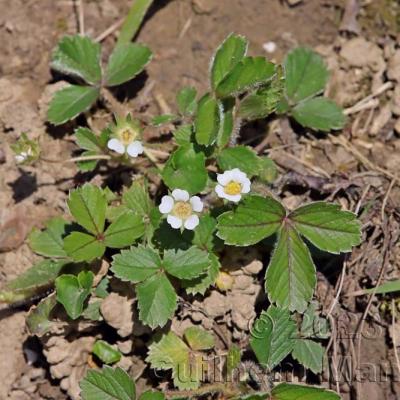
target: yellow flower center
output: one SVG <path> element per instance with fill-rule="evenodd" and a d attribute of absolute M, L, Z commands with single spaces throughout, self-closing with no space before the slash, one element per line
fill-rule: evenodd
<path fill-rule="evenodd" d="M 192 214 L 192 207 L 190 203 L 181 201 L 179 201 L 175 203 L 173 210 L 173 214 L 179 218 L 184 219 L 185 219 L 189 218 Z"/>
<path fill-rule="evenodd" d="M 118 133 L 118 135 L 125 146 L 126 146 L 133 142 L 137 135 L 135 131 L 131 130 L 132 129 L 125 128 L 125 129 Z"/>
<path fill-rule="evenodd" d="M 224 188 L 224 192 L 229 195 L 236 195 L 240 194 L 242 189 L 242 185 L 238 182 L 234 181 L 230 181 Z"/>

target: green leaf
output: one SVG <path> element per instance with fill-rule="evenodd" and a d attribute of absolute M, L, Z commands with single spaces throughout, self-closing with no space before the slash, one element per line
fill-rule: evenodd
<path fill-rule="evenodd" d="M 86 161 L 81 161 L 77 162 L 77 165 L 80 171 L 86 172 L 89 171 L 93 171 L 96 167 L 98 163 L 98 160 L 84 160 Z M 93 156 L 98 155 L 98 151 L 86 151 L 82 153 L 81 152 L 80 156 Z"/>
<path fill-rule="evenodd" d="M 317 338 L 322 339 L 330 337 L 330 331 L 329 327 L 328 320 L 322 317 L 317 314 L 317 302 L 314 301 L 310 303 L 308 307 L 303 316 L 301 327 L 301 336 L 305 338 Z"/>
<path fill-rule="evenodd" d="M 65 74 L 76 76 L 91 84 L 98 84 L 101 80 L 100 52 L 101 50 L 100 44 L 95 42 L 86 36 L 75 35 L 73 36 L 64 36 L 59 42 L 52 55 L 51 68 Z"/>
<path fill-rule="evenodd" d="M 145 182 L 134 181 L 129 189 L 124 192 L 122 196 L 122 202 L 131 210 L 137 214 L 143 216 L 149 216 L 154 206 L 149 196 L 147 188 L 147 183 Z"/>
<path fill-rule="evenodd" d="M 103 192 L 99 187 L 89 184 L 85 184 L 84 186 L 70 192 L 69 198 L 67 201 L 68 206 L 71 213 L 77 222 L 88 231 L 96 235 L 98 235 L 102 233 L 104 229 L 107 201 Z"/>
<path fill-rule="evenodd" d="M 274 161 L 268 157 L 267 156 L 264 156 L 260 157 L 260 165 L 259 178 L 263 181 L 269 184 L 273 182 L 277 179 L 278 175 L 278 170 L 276 165 Z"/>
<path fill-rule="evenodd" d="M 286 225 L 280 229 L 278 240 L 268 267 L 266 277 L 266 288 L 270 301 L 283 308 L 287 307 L 292 311 L 296 311 L 303 313 L 307 307 L 308 302 L 311 300 L 316 282 L 316 274 L 314 265 L 309 251 L 307 247 L 300 237 L 296 230 L 289 225 Z"/>
<path fill-rule="evenodd" d="M 91 235 L 84 233 L 75 231 L 77 232 L 73 232 L 64 239 L 64 250 L 66 251 L 67 255 L 74 259 L 74 261 L 78 262 L 85 261 L 91 261 L 94 259 L 99 258 L 104 254 L 105 250 L 105 245 L 101 242 Z"/>
<path fill-rule="evenodd" d="M 163 266 L 168 273 L 180 279 L 192 279 L 198 277 L 207 270 L 210 264 L 208 253 L 193 246 L 187 250 L 167 250 L 164 253 Z"/>
<path fill-rule="evenodd" d="M 357 219 L 356 215 L 349 211 L 342 211 L 340 205 L 323 202 L 316 202 L 298 208 L 289 214 L 289 218 L 293 223 L 297 231 L 304 236 L 317 247 L 322 250 L 337 254 L 351 251 L 352 247 L 361 243 L 361 223 Z"/>
<path fill-rule="evenodd" d="M 315 130 L 326 131 L 343 129 L 346 119 L 342 109 L 332 100 L 322 97 L 318 97 L 305 100 L 298 104 L 292 109 L 291 114 L 296 120 L 299 123 L 304 126 Z"/>
<path fill-rule="evenodd" d="M 217 137 L 219 131 L 220 121 L 220 104 L 216 99 L 212 97 L 210 93 L 207 93 L 200 99 L 195 120 L 195 135 L 197 143 L 203 145 L 208 146 L 212 145 L 215 141 Z"/>
<path fill-rule="evenodd" d="M 166 124 L 171 123 L 177 120 L 179 120 L 179 117 L 173 114 L 161 114 L 163 115 L 156 116 L 151 120 L 151 124 L 156 127 L 158 127 Z"/>
<path fill-rule="evenodd" d="M 377 287 L 363 290 L 364 293 L 366 294 L 370 293 L 381 294 L 393 293 L 394 292 L 400 291 L 400 280 L 396 280 L 392 281 L 386 282 Z"/>
<path fill-rule="evenodd" d="M 290 384 L 286 383 L 281 383 L 272 390 L 271 395 L 273 400 L 336 400 L 340 400 L 340 396 L 332 391 L 321 388 L 308 386 Z"/>
<path fill-rule="evenodd" d="M 237 64 L 232 70 L 219 84 L 216 90 L 217 96 L 221 98 L 227 97 L 233 95 L 238 95 L 261 84 L 265 83 L 272 78 L 275 72 L 275 68 L 274 64 L 269 62 L 263 57 L 246 57 Z"/>
<path fill-rule="evenodd" d="M 90 129 L 83 127 L 78 127 L 75 131 L 74 133 L 76 142 L 79 147 L 83 149 L 95 152 L 97 152 L 101 151 L 101 147 L 102 147 L 99 141 L 99 139 Z"/>
<path fill-rule="evenodd" d="M 250 341 L 250 345 L 260 363 L 264 366 L 271 370 L 281 362 L 294 348 L 296 340 L 296 323 L 292 320 L 288 310 L 279 308 L 271 305 L 267 311 L 263 311 L 260 316 L 255 322 L 252 328 Z"/>
<path fill-rule="evenodd" d="M 228 352 L 226 362 L 226 371 L 227 377 L 232 378 L 232 374 L 235 370 L 240 365 L 241 359 L 241 351 L 240 347 L 235 344 L 232 344 Z"/>
<path fill-rule="evenodd" d="M 128 211 L 119 216 L 106 230 L 104 233 L 104 243 L 107 247 L 114 248 L 121 248 L 126 247 L 132 244 L 136 239 L 140 238 L 144 234 L 145 230 L 145 225 L 141 216 Z"/>
<path fill-rule="evenodd" d="M 273 80 L 268 86 L 260 89 L 255 92 L 248 95 L 240 102 L 240 106 L 238 112 L 238 117 L 249 120 L 254 120 L 264 118 L 276 111 L 278 104 L 283 96 L 283 84 L 281 78 L 279 77 Z"/>
<path fill-rule="evenodd" d="M 171 189 L 179 188 L 187 191 L 192 194 L 200 193 L 205 187 L 207 182 L 208 176 L 205 164 L 205 157 L 204 153 L 195 151 L 192 144 L 187 144 L 189 145 L 180 146 L 170 157 L 165 165 L 162 174 L 163 179 L 166 185 Z"/>
<path fill-rule="evenodd" d="M 135 283 L 141 282 L 150 277 L 160 270 L 162 264 L 159 256 L 157 252 L 150 248 L 146 248 L 142 246 L 137 247 L 132 247 L 128 250 L 123 250 L 117 255 L 113 256 L 113 260 L 111 270 L 118 278 L 124 281 L 129 281 Z"/>
<path fill-rule="evenodd" d="M 215 90 L 219 84 L 226 76 L 244 57 L 247 51 L 248 44 L 247 39 L 243 36 L 232 34 L 230 34 L 218 48 L 212 61 L 211 72 L 211 87 Z"/>
<path fill-rule="evenodd" d="M 66 234 L 66 229 L 68 224 L 64 219 L 57 217 L 50 220 L 46 223 L 46 228 L 44 231 L 36 230 L 38 229 L 33 230 L 29 236 L 29 244 L 32 250 L 37 253 L 44 256 L 51 257 L 67 257 L 63 247 L 63 238 Z"/>
<path fill-rule="evenodd" d="M 218 223 L 217 227 L 218 231 L 217 235 L 229 245 L 246 246 L 254 244 L 271 235 L 277 231 L 283 220 L 286 215 L 286 211 L 282 205 L 271 197 L 264 198 L 257 195 L 253 195 L 245 197 L 241 204 L 239 204 L 235 211 L 229 211 L 222 214 L 218 217 Z"/>
<path fill-rule="evenodd" d="M 151 276 L 143 282 L 138 284 L 136 287 L 136 292 L 138 301 L 139 315 L 139 319 L 153 329 L 157 327 L 157 326 L 162 327 L 171 319 L 177 307 L 177 295 L 172 285 L 164 273 L 160 272 Z"/>
<path fill-rule="evenodd" d="M 194 389 L 198 388 L 204 371 L 203 358 L 202 354 L 196 354 L 192 353 L 186 344 L 176 335 L 172 332 L 162 336 L 160 341 L 150 345 L 148 355 L 146 361 L 151 363 L 151 367 L 161 370 L 165 370 L 172 369 L 172 375 L 175 386 L 182 390 L 187 389 Z"/>
<path fill-rule="evenodd" d="M 325 351 L 324 347 L 320 343 L 307 339 L 297 339 L 292 353 L 293 358 L 297 360 L 300 364 L 309 369 L 316 374 L 321 373 L 323 368 L 323 362 Z"/>
<path fill-rule="evenodd" d="M 134 382 L 130 377 L 123 369 L 119 368 L 114 369 L 105 365 L 102 370 L 97 370 L 89 369 L 84 379 L 80 382 L 81 394 L 82 400 L 135 400 L 136 395 Z"/>
<path fill-rule="evenodd" d="M 75 320 L 82 314 L 85 301 L 89 295 L 93 283 L 94 275 L 91 271 L 81 271 L 77 276 L 69 274 L 65 274 L 58 277 L 55 281 L 57 301 L 63 305 L 69 317 Z"/>
<path fill-rule="evenodd" d="M 226 146 L 229 142 L 231 138 L 232 133 L 235 127 L 234 115 L 235 105 L 235 99 L 231 98 L 228 98 L 220 101 L 220 125 L 217 137 L 216 144 L 220 149 Z"/>
<path fill-rule="evenodd" d="M 323 91 L 328 80 L 329 74 L 321 57 L 311 49 L 303 48 L 298 48 L 291 51 L 287 56 L 284 63 L 285 75 L 285 81 L 286 95 L 293 103 L 297 103 L 302 100 L 313 96 Z"/>
<path fill-rule="evenodd" d="M 104 340 L 97 340 L 93 347 L 92 351 L 100 360 L 106 364 L 112 364 L 117 362 L 120 361 L 121 357 L 122 356 L 120 352 Z"/>
<path fill-rule="evenodd" d="M 48 121 L 55 125 L 59 125 L 73 119 L 81 113 L 89 109 L 96 101 L 100 93 L 99 89 L 95 87 L 74 85 L 70 85 L 56 92 L 50 103 L 47 116 Z"/>
<path fill-rule="evenodd" d="M 215 345 L 214 336 L 210 333 L 206 331 L 202 328 L 195 326 L 191 326 L 184 331 L 184 337 L 186 341 L 191 349 L 196 351 L 212 349 Z"/>
<path fill-rule="evenodd" d="M 147 46 L 131 43 L 126 44 L 115 47 L 109 58 L 106 73 L 106 85 L 110 87 L 119 85 L 130 80 L 140 73 L 150 61 L 152 57 L 151 51 Z"/>
<path fill-rule="evenodd" d="M 193 87 L 183 87 L 178 93 L 176 99 L 178 106 L 179 113 L 185 116 L 188 115 L 192 115 L 196 110 L 197 105 L 196 98 L 197 92 L 195 88 Z"/>
<path fill-rule="evenodd" d="M 190 144 L 191 140 L 193 126 L 188 124 L 187 125 L 183 125 L 181 126 L 173 132 L 173 135 L 177 144 L 183 146 L 181 145 L 185 145 Z"/>
<path fill-rule="evenodd" d="M 31 335 L 35 335 L 40 337 L 49 332 L 51 328 L 53 323 L 50 318 L 53 309 L 57 303 L 55 295 L 52 295 L 41 300 L 37 306 L 33 306 L 30 310 L 26 318 L 26 324 Z"/>
<path fill-rule="evenodd" d="M 199 225 L 195 228 L 192 243 L 201 249 L 209 251 L 213 250 L 215 244 L 215 240 L 214 233 L 216 229 L 217 224 L 215 219 L 208 214 L 205 214 L 200 217 L 199 221 Z"/>
<path fill-rule="evenodd" d="M 106 276 L 107 277 L 103 278 L 97 286 L 94 292 L 95 296 L 99 297 L 103 299 L 107 297 L 109 293 L 108 289 L 109 281 L 110 281 L 108 277 Z"/>
<path fill-rule="evenodd" d="M 140 395 L 139 400 L 165 400 L 165 397 L 163 393 L 158 391 L 150 390 L 149 390 L 145 392 Z"/>
<path fill-rule="evenodd" d="M 55 280 L 67 263 L 65 260 L 55 261 L 47 259 L 40 262 L 32 266 L 16 278 L 5 284 L 0 291 L 0 302 L 13 303 L 24 300 L 36 295 L 42 291 L 46 290 L 52 286 Z"/>
<path fill-rule="evenodd" d="M 210 286 L 214 284 L 220 270 L 220 265 L 218 257 L 214 254 L 210 252 L 209 256 L 211 264 L 209 268 L 205 274 L 200 276 L 200 277 L 189 280 L 182 280 L 181 283 L 184 288 L 188 294 L 199 294 L 203 295 Z"/>
<path fill-rule="evenodd" d="M 244 146 L 237 146 L 226 148 L 220 152 L 217 158 L 217 162 L 219 166 L 223 171 L 238 168 L 247 174 L 250 179 L 253 176 L 258 174 L 261 168 L 261 160 L 257 155 L 250 147 Z"/>
<path fill-rule="evenodd" d="M 100 312 L 100 307 L 102 302 L 98 300 L 93 300 L 95 301 L 90 301 L 82 314 L 82 318 L 92 321 L 101 321 L 104 319 L 103 318 Z"/>

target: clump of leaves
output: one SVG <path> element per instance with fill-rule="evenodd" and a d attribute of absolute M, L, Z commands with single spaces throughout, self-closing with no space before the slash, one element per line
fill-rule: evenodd
<path fill-rule="evenodd" d="M 141 138 L 142 122 L 128 116 L 121 116 L 98 136 L 84 126 L 75 131 L 77 143 L 86 153 L 79 161 L 82 169 L 93 169 L 99 156 L 133 166 L 138 175 L 131 186 L 120 193 L 88 184 L 71 191 L 67 203 L 73 223 L 59 218 L 50 221 L 43 231 L 34 230 L 30 236 L 31 248 L 46 259 L 0 291 L 0 299 L 9 302 L 23 299 L 54 285 L 56 294 L 38 304 L 28 317 L 31 331 L 39 335 L 48 331 L 56 303 L 63 307 L 70 319 L 87 318 L 98 322 L 101 318 L 99 308 L 102 301 L 109 293 L 109 278 L 118 279 L 134 287 L 139 319 L 153 329 L 167 326 L 178 307 L 179 296 L 203 295 L 221 277 L 220 252 L 232 246 L 265 248 L 263 240 L 271 237 L 275 243 L 265 275 L 264 287 L 270 303 L 255 322 L 249 344 L 262 367 L 271 372 L 289 355 L 316 374 L 322 371 L 324 350 L 322 343 L 329 335 L 329 325 L 319 312 L 313 297 L 316 281 L 316 271 L 309 245 L 332 254 L 348 252 L 361 241 L 361 226 L 355 215 L 335 204 L 317 201 L 289 211 L 267 187 L 278 174 L 273 161 L 256 153 L 252 147 L 238 144 L 241 122 L 287 113 L 305 127 L 325 131 L 341 128 L 345 121 L 342 111 L 336 104 L 322 96 L 328 74 L 320 56 L 307 49 L 297 49 L 289 53 L 283 65 L 275 65 L 264 58 L 246 56 L 248 44 L 244 37 L 232 34 L 220 46 L 212 59 L 210 71 L 210 91 L 198 98 L 195 88 L 185 87 L 177 93 L 177 114 L 156 116 L 152 121 L 155 126 L 173 122 L 172 142 L 174 147 L 165 162 L 161 162 Z M 55 53 L 53 65 L 61 71 L 73 74 L 87 82 L 86 86 L 72 86 L 57 94 L 50 111 L 51 121 L 60 123 L 86 108 L 98 96 L 101 85 L 113 86 L 133 77 L 148 61 L 150 52 L 132 44 L 114 49 L 104 77 L 99 66 L 99 47 L 87 38 L 76 37 L 64 39 Z M 238 398 L 249 394 L 260 398 L 280 400 L 299 398 L 331 400 L 339 396 L 323 389 L 281 384 L 266 393 L 255 393 L 250 385 L 207 387 L 203 385 L 201 373 L 204 352 L 212 352 L 214 339 L 210 333 L 195 327 L 184 331 L 183 339 L 168 330 L 150 345 L 147 360 L 155 369 L 172 370 L 173 385 L 188 392 L 186 397 L 215 392 L 235 393 Z M 83 399 L 135 399 L 135 384 L 122 370 L 106 367 L 100 371 L 90 371 L 81 384 Z M 103 363 L 115 363 L 120 355 L 109 343 L 99 340 L 92 351 Z M 231 373 L 240 363 L 240 349 L 231 347 L 225 371 Z M 96 279 L 100 260 L 112 264 L 102 279 Z M 135 161 L 143 155 L 157 168 L 144 167 Z M 163 398 L 163 393 L 152 392 L 143 394 L 143 398 Z M 149 192 L 148 179 L 162 183 Z"/>

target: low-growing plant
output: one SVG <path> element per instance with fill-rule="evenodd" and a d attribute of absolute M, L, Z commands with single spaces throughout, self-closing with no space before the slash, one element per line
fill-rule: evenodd
<path fill-rule="evenodd" d="M 227 397 L 284 400 L 302 398 L 323 400 L 338 399 L 338 395 L 325 389 L 282 383 L 272 388 L 254 380 L 257 370 L 268 375 L 289 355 L 315 374 L 323 370 L 324 348 L 320 342 L 329 337 L 329 323 L 318 311 L 318 304 L 312 299 L 316 283 L 316 271 L 312 255 L 314 248 L 334 254 L 350 251 L 361 239 L 360 224 L 353 212 L 341 210 L 340 205 L 319 201 L 288 210 L 268 187 L 277 172 L 271 159 L 259 155 L 250 147 L 240 143 L 240 128 L 245 122 L 271 116 L 288 115 L 305 127 L 323 131 L 342 128 L 345 122 L 342 110 L 332 101 L 322 96 L 329 75 L 320 56 L 308 49 L 299 48 L 290 52 L 282 65 L 276 65 L 261 57 L 246 56 L 248 41 L 243 37 L 231 33 L 220 46 L 211 60 L 210 73 L 210 91 L 198 98 L 195 88 L 185 87 L 176 94 L 179 113 L 157 116 L 151 122 L 156 126 L 168 123 L 174 126 L 171 139 L 162 149 L 142 139 L 143 123 L 127 114 L 118 116 L 115 122 L 98 134 L 87 127 L 78 127 L 75 131 L 76 144 L 85 152 L 77 160 L 83 170 L 94 170 L 99 160 L 131 166 L 135 172 L 132 185 L 119 193 L 89 183 L 70 192 L 67 203 L 71 218 L 54 218 L 47 223 L 46 229 L 33 231 L 28 240 L 33 251 L 46 258 L 0 291 L 0 299 L 10 303 L 30 298 L 50 288 L 55 290 L 30 311 L 27 323 L 32 334 L 43 335 L 48 333 L 57 314 L 53 312 L 59 302 L 71 320 L 81 318 L 99 321 L 101 301 L 109 295 L 109 279 L 113 277 L 132 285 L 135 290 L 139 319 L 152 329 L 165 328 L 152 338 L 146 361 L 155 369 L 172 371 L 173 384 L 180 390 L 167 393 L 167 397 L 188 398 L 221 391 Z M 214 351 L 214 334 L 197 327 L 187 328 L 182 338 L 164 327 L 174 317 L 181 295 L 190 301 L 193 295 L 204 295 L 212 286 L 230 290 L 220 282 L 227 271 L 221 271 L 220 256 L 230 246 L 269 248 L 264 239 L 275 241 L 264 279 L 264 287 L 269 301 L 253 325 L 249 343 L 259 365 L 248 363 L 253 357 L 243 359 L 239 348 L 234 345 L 229 349 L 222 382 L 203 382 L 203 375 L 208 370 L 206 358 Z M 93 86 L 71 86 L 56 95 L 49 112 L 50 122 L 62 123 L 88 107 L 98 96 L 100 84 L 113 86 L 133 77 L 150 60 L 150 50 L 131 44 L 116 48 L 110 58 L 107 72 L 103 78 L 99 64 L 99 47 L 86 38 L 74 37 L 62 40 L 54 54 L 53 68 L 80 77 Z M 90 370 L 81 384 L 83 400 L 114 399 L 135 399 L 135 383 L 122 369 L 105 366 L 102 370 Z M 104 340 L 98 340 L 92 352 L 106 365 L 119 361 L 120 353 Z M 149 391 L 141 395 L 140 399 L 164 399 L 165 393 Z M 246 366 L 239 381 L 228 377 L 241 365 Z M 40 161 L 40 149 L 35 149 L 36 159 Z M 63 106 L 67 100 L 74 108 Z M 142 154 L 151 164 L 142 162 Z M 102 261 L 107 268 L 98 269 Z"/>

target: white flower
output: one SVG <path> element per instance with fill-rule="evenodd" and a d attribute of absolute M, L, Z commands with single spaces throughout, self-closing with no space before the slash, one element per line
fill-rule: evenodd
<path fill-rule="evenodd" d="M 20 164 L 24 162 L 28 157 L 28 154 L 26 152 L 22 152 L 20 153 L 15 155 L 15 159 L 18 164 Z"/>
<path fill-rule="evenodd" d="M 218 183 L 215 188 L 217 195 L 221 198 L 223 198 L 233 202 L 238 202 L 241 200 L 242 194 L 247 194 L 250 190 L 251 183 L 246 174 L 236 167 L 235 169 L 230 170 L 226 171 L 222 174 L 217 174 Z"/>
<path fill-rule="evenodd" d="M 118 153 L 118 154 L 122 154 L 126 153 L 130 156 L 132 157 L 136 157 L 140 154 L 142 154 L 144 150 L 141 142 L 139 141 L 133 141 L 129 143 L 123 143 L 125 142 L 116 138 L 113 138 L 108 141 L 107 146 L 110 149 Z"/>
<path fill-rule="evenodd" d="M 186 190 L 174 189 L 171 194 L 171 196 L 163 196 L 160 204 L 159 209 L 162 214 L 167 214 L 167 222 L 175 229 L 179 229 L 183 227 L 189 230 L 193 230 L 199 223 L 199 217 L 194 213 L 200 213 L 203 209 L 203 204 L 200 198 L 197 196 L 190 197 L 188 192 Z"/>

